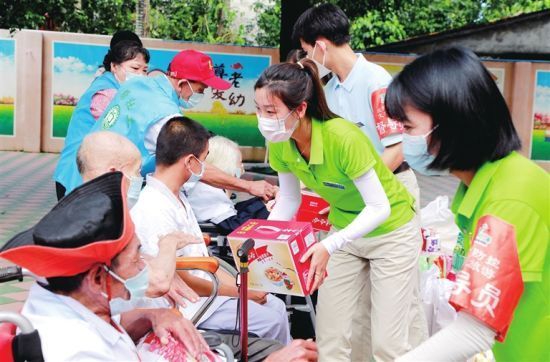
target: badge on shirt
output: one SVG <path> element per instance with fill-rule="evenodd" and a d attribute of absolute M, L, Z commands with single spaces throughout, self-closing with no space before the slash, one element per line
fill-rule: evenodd
<path fill-rule="evenodd" d="M 337 183 L 329 182 L 325 181 L 324 180 L 323 185 L 327 187 L 340 189 L 343 190 L 345 189 L 345 186 Z"/>

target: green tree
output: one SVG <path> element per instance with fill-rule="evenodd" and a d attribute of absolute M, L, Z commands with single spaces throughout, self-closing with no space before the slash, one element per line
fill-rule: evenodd
<path fill-rule="evenodd" d="M 259 14 L 258 19 L 258 25 L 259 31 L 256 37 L 256 43 L 265 46 L 279 47 L 281 7 L 281 0 L 275 0 L 273 4 L 270 5 L 263 1 L 257 1 L 254 5 L 255 12 Z"/>
<path fill-rule="evenodd" d="M 312 5 L 329 2 L 338 5 L 349 16 L 351 23 L 351 44 L 354 49 L 361 50 L 373 46 L 401 40 L 416 36 L 458 28 L 470 24 L 483 23 L 521 14 L 550 8 L 550 0 L 361 0 L 311 0 Z M 257 40 L 259 45 L 272 45 L 278 42 L 280 30 L 280 0 L 273 5 L 269 6 L 259 6 L 257 10 L 262 11 L 259 17 L 262 21 L 258 23 L 260 30 Z"/>
<path fill-rule="evenodd" d="M 96 34 L 112 34 L 116 31 L 122 29 L 134 29 L 136 0 L 81 0 L 81 8 L 76 11 L 81 20 L 79 25 L 70 31 L 73 31 Z"/>
<path fill-rule="evenodd" d="M 378 10 L 371 10 L 364 16 L 355 18 L 352 22 L 350 31 L 352 35 L 351 40 L 351 47 L 359 51 L 365 49 L 366 44 L 373 45 L 381 45 L 388 42 L 398 41 L 406 37 L 406 32 L 404 27 L 400 22 L 398 16 L 394 13 L 385 14 Z"/>
<path fill-rule="evenodd" d="M 76 0 L 5 0 L 2 5 L 2 10 L 0 13 L 0 28 L 13 30 L 22 28 L 69 31 L 78 24 L 81 20 L 75 8 Z"/>
<path fill-rule="evenodd" d="M 184 1 L 152 0 L 149 21 L 148 33 L 155 38 L 165 38 L 178 40 L 193 41 L 212 43 L 227 43 L 244 44 L 243 33 L 243 27 L 239 27 L 236 31 L 232 30 L 231 25 L 235 17 L 235 13 L 230 10 L 225 0 L 190 0 Z"/>

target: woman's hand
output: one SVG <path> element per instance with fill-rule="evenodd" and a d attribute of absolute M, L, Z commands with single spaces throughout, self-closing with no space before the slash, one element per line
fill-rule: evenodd
<path fill-rule="evenodd" d="M 302 263 L 306 262 L 311 257 L 311 262 L 307 278 L 307 287 L 310 294 L 317 289 L 322 283 L 325 277 L 327 264 L 329 259 L 330 255 L 324 245 L 320 243 L 317 243 L 306 252 L 302 257 L 300 261 Z"/>

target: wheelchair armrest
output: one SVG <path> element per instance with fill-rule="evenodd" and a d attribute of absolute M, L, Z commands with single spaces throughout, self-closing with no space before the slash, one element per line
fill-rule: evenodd
<path fill-rule="evenodd" d="M 218 270 L 219 266 L 219 262 L 216 258 L 210 257 L 176 257 L 176 269 L 196 269 L 205 271 L 209 272 L 213 274 Z"/>

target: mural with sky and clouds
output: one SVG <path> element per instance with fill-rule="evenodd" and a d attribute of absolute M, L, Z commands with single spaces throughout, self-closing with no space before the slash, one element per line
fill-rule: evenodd
<path fill-rule="evenodd" d="M 0 89 L 0 135 L 7 136 L 11 136 L 15 135 L 14 117 L 15 111 L 14 105 L 16 92 L 16 77 L 15 54 L 15 40 L 11 39 L 0 39 L 0 78 L 2 81 Z"/>
<path fill-rule="evenodd" d="M 531 153 L 532 160 L 550 161 L 550 71 L 538 70 L 536 73 L 533 112 L 533 129 Z"/>
<path fill-rule="evenodd" d="M 214 133 L 231 138 L 242 146 L 265 146 L 265 140 L 258 131 L 255 111 L 253 86 L 262 71 L 270 65 L 271 60 L 270 56 L 258 55 L 236 54 L 207 52 L 212 58 L 216 74 L 226 80 L 232 83 L 232 87 L 225 91 L 206 90 L 204 98 L 198 106 L 185 113 L 185 115 L 200 122 Z M 52 88 L 53 92 L 52 137 L 65 137 L 72 112 L 79 98 L 92 82 L 108 50 L 108 46 L 77 43 L 53 42 L 53 79 Z M 166 70 L 170 61 L 179 50 L 150 49 L 151 57 L 149 65 L 150 70 L 157 69 Z"/>

